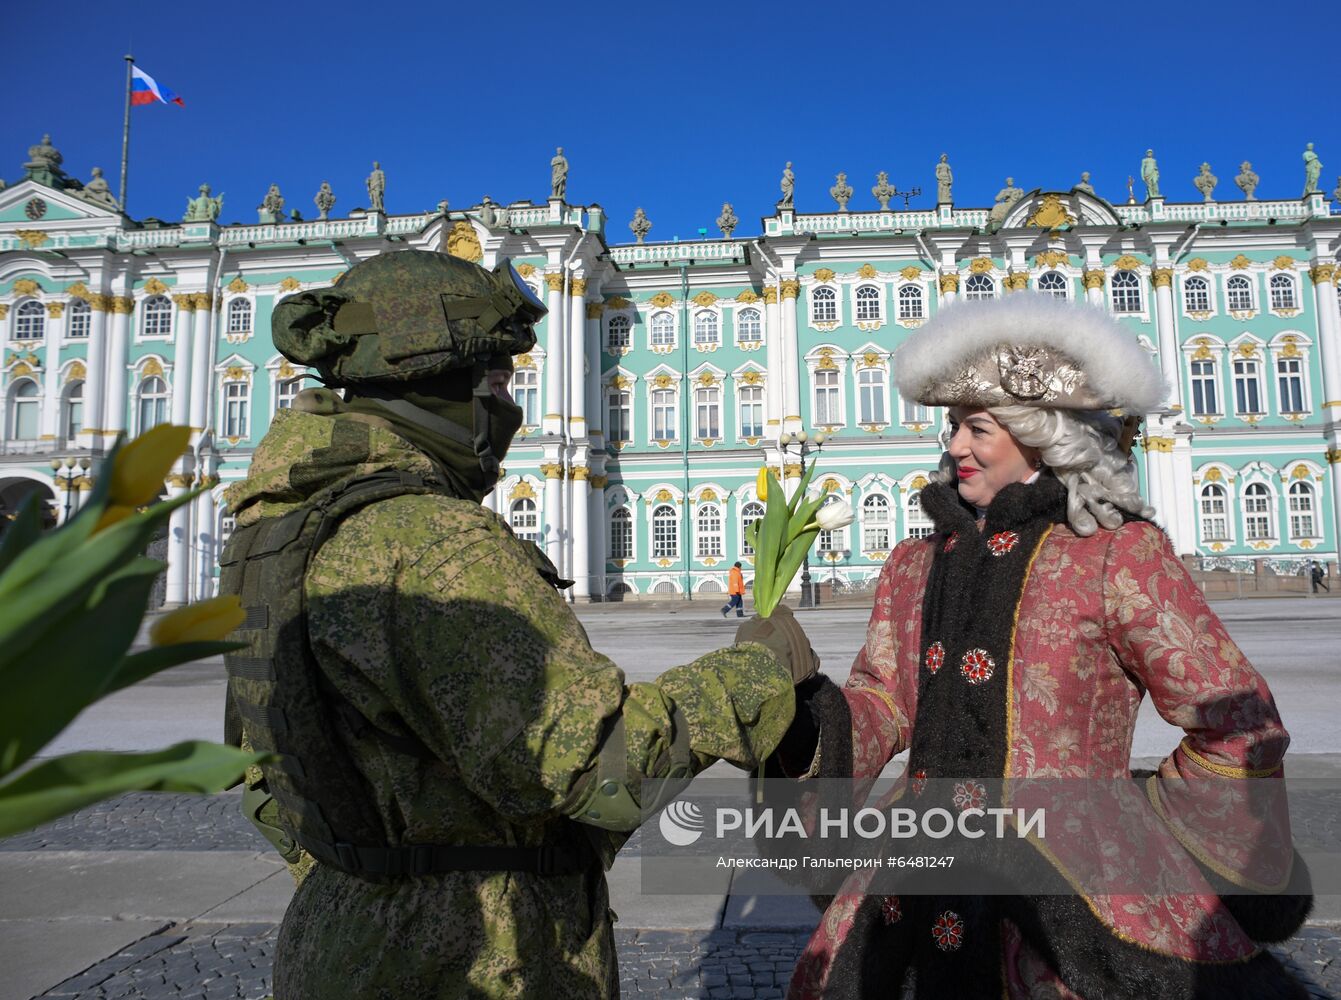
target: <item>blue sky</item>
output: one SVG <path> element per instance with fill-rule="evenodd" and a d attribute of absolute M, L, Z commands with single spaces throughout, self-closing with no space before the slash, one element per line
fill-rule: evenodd
<path fill-rule="evenodd" d="M 882 168 L 899 188 L 922 187 L 913 208 L 934 203 L 934 163 L 949 152 L 958 205 L 989 205 L 1008 174 L 1020 187 L 1066 189 L 1087 169 L 1100 195 L 1119 202 L 1147 147 L 1156 149 L 1166 198 L 1199 199 L 1191 181 L 1203 159 L 1211 163 L 1225 201 L 1242 197 L 1232 181 L 1245 158 L 1262 178 L 1258 198 L 1299 197 L 1304 143 L 1316 142 L 1327 192 L 1341 173 L 1341 113 L 1323 52 L 1341 39 L 1341 17 L 1335 4 L 1310 5 L 1305 13 L 1253 4 L 871 5 L 692 3 L 634 5 L 362 3 L 317 3 L 211 5 L 197 9 L 138 3 L 66 4 L 54 35 L 50 6 L 18 5 L 6 14 L 7 36 L 30 43 L 9 46 L 0 67 L 5 103 L 0 178 L 18 180 L 27 148 L 49 130 L 71 174 L 85 180 L 95 164 L 117 185 L 128 45 L 142 68 L 185 98 L 186 106 L 134 108 L 129 205 L 133 215 L 178 219 L 201 181 L 227 195 L 222 222 L 251 222 L 270 182 L 308 218 L 321 180 L 329 180 L 338 199 L 335 216 L 368 203 L 362 181 L 378 158 L 387 174 L 387 207 L 393 213 L 427 211 L 444 197 L 454 206 L 548 196 L 549 158 L 561 143 L 570 161 L 569 202 L 602 204 L 610 215 L 609 242 L 629 241 L 627 222 L 640 204 L 654 223 L 650 239 L 694 238 L 730 200 L 742 222 L 737 235 L 758 234 L 760 217 L 771 213 L 784 161 L 795 162 L 798 211 L 832 211 L 828 188 L 842 169 L 857 192 L 851 208 L 875 207 L 868 190 Z"/>

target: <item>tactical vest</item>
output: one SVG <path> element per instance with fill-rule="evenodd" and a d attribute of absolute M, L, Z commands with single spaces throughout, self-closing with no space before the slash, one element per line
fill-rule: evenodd
<path fill-rule="evenodd" d="M 338 716 L 357 736 L 369 731 L 396 753 L 436 760 L 417 739 L 388 733 L 372 725 L 334 687 L 321 670 L 309 645 L 305 578 L 314 556 L 343 518 L 372 503 L 404 495 L 441 492 L 418 474 L 389 470 L 316 495 L 309 504 L 280 517 L 267 518 L 234 532 L 221 558 L 221 593 L 238 593 L 247 618 L 233 637 L 248 647 L 224 656 L 229 681 L 225 739 L 237 745 L 244 727 L 253 749 L 276 756 L 262 767 L 283 830 L 320 862 L 378 883 L 401 877 L 467 870 L 522 871 L 551 875 L 573 874 L 591 867 L 593 859 L 552 845 L 538 848 L 454 845 L 389 845 L 370 785 L 359 771 L 333 723 Z"/>

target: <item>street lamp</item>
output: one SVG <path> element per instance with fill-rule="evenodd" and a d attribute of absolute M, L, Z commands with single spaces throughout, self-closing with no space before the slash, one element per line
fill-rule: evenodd
<path fill-rule="evenodd" d="M 85 457 L 77 460 L 71 456 L 63 459 L 53 458 L 50 463 L 56 482 L 63 483 L 65 491 L 64 521 L 68 521 L 70 516 L 72 503 L 71 497 L 75 482 L 80 478 L 79 473 L 87 472 L 91 464 L 89 458 Z"/>
<path fill-rule="evenodd" d="M 784 475 L 785 482 L 785 466 L 790 447 L 795 444 L 800 462 L 800 472 L 803 480 L 805 475 L 806 457 L 812 453 L 818 455 L 825 441 L 823 432 L 816 433 L 810 438 L 804 430 L 794 435 L 784 431 L 777 440 L 783 453 Z M 811 608 L 817 606 L 819 602 L 811 580 L 807 550 L 803 558 L 801 585 L 800 608 Z"/>

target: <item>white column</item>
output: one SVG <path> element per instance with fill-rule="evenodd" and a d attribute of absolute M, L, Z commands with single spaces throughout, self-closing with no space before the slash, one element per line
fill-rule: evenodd
<path fill-rule="evenodd" d="M 781 317 L 781 356 L 783 383 L 781 396 L 784 412 L 782 430 L 794 434 L 803 428 L 800 399 L 797 301 L 799 296 L 799 281 L 794 277 L 781 279 L 779 305 Z"/>
<path fill-rule="evenodd" d="M 133 299 L 129 297 L 113 297 L 111 328 L 106 361 L 106 393 L 102 428 L 112 436 L 126 428 L 126 414 L 128 402 L 127 379 L 129 328 Z"/>
<path fill-rule="evenodd" d="M 593 447 L 603 447 L 605 418 L 601 403 L 601 374 L 602 364 L 600 348 L 600 326 L 603 309 L 601 302 L 587 303 L 585 308 L 584 327 L 584 350 L 581 356 L 585 361 L 583 385 L 584 413 L 586 417 L 586 434 Z"/>
<path fill-rule="evenodd" d="M 84 389 L 84 431 L 80 436 L 81 447 L 100 448 L 102 443 L 101 431 L 107 426 L 104 420 L 104 402 L 106 398 L 107 377 L 105 372 L 108 334 L 107 311 L 109 307 L 106 296 L 94 294 L 89 299 L 92 308 L 85 366 L 86 374 Z"/>
<path fill-rule="evenodd" d="M 1096 262 L 1092 267 L 1087 267 L 1082 274 L 1082 278 L 1086 291 L 1086 299 L 1090 304 L 1102 307 L 1105 303 L 1103 290 L 1104 280 L 1104 273 L 1100 265 Z"/>
<path fill-rule="evenodd" d="M 174 344 L 174 372 L 171 403 L 171 423 L 180 426 L 189 425 L 192 387 L 192 358 L 194 338 L 193 322 L 195 309 L 193 296 L 188 293 L 173 296 L 175 311 L 173 320 Z"/>
<path fill-rule="evenodd" d="M 1197 528 L 1197 498 L 1193 482 L 1192 465 L 1192 430 L 1174 431 L 1173 469 L 1170 479 L 1166 484 L 1166 494 L 1172 497 L 1171 504 L 1174 511 L 1169 518 L 1170 537 L 1179 555 L 1192 553 L 1196 550 Z"/>
<path fill-rule="evenodd" d="M 213 312 L 211 294 L 204 292 L 193 295 L 195 306 L 192 340 L 193 344 L 191 353 L 189 425 L 198 432 L 204 430 L 210 423 L 208 404 L 212 369 L 215 361 L 213 347 Z M 177 364 L 181 379 L 185 377 L 180 360 Z"/>
<path fill-rule="evenodd" d="M 954 271 L 946 271 L 939 274 L 938 281 L 942 306 L 951 304 L 957 299 L 960 276 Z"/>
<path fill-rule="evenodd" d="M 564 321 L 562 288 L 564 279 L 561 273 L 553 272 L 545 275 L 548 291 L 548 314 L 545 320 L 546 380 L 542 429 L 544 434 L 562 434 L 564 382 Z"/>
<path fill-rule="evenodd" d="M 53 302 L 46 305 L 48 315 L 45 327 L 44 344 L 45 366 L 44 370 L 42 408 L 40 416 L 39 433 L 42 439 L 52 441 L 55 445 L 64 448 L 65 442 L 60 436 L 60 388 L 59 379 L 60 357 L 60 342 L 64 324 L 62 316 L 66 303 Z"/>
<path fill-rule="evenodd" d="M 202 485 L 210 487 L 193 501 L 194 513 L 194 532 L 195 544 L 198 554 L 193 590 L 189 597 L 194 601 L 212 597 L 215 583 L 213 568 L 217 564 L 222 548 L 218 535 L 219 517 L 212 489 L 217 483 L 217 476 L 208 476 L 201 480 Z"/>
<path fill-rule="evenodd" d="M 190 563 L 191 548 L 190 541 L 190 503 L 173 510 L 169 521 L 165 602 L 166 606 L 174 607 L 187 603 L 187 585 Z M 169 499 L 174 499 L 186 492 L 189 481 L 186 477 L 175 474 L 169 477 L 167 491 Z"/>
<path fill-rule="evenodd" d="M 586 332 L 585 305 L 586 279 L 575 276 L 571 282 L 571 297 L 569 301 L 569 320 L 565 334 L 569 379 L 569 437 L 574 440 L 585 439 L 588 435 L 587 425 L 586 360 Z"/>
<path fill-rule="evenodd" d="M 1173 273 L 1171 268 L 1157 266 L 1152 273 L 1155 294 L 1157 334 L 1160 366 L 1171 390 L 1168 401 L 1170 405 L 1182 407 L 1181 387 L 1182 383 L 1179 367 L 1181 356 L 1179 349 L 1171 286 Z"/>
<path fill-rule="evenodd" d="M 572 592 L 575 600 L 588 601 L 591 594 L 590 568 L 591 564 L 591 542 L 589 514 L 589 466 L 574 464 L 571 469 L 571 485 L 572 507 L 569 517 L 572 533 L 572 577 L 575 582 Z"/>
<path fill-rule="evenodd" d="M 765 310 L 765 338 L 766 362 L 768 374 L 766 381 L 766 397 L 767 401 L 766 426 L 766 437 L 775 438 L 781 432 L 784 413 L 783 391 L 784 375 L 784 364 L 782 348 L 781 316 L 776 285 L 766 285 L 764 292 Z"/>
<path fill-rule="evenodd" d="M 606 529 L 604 495 L 607 479 L 603 471 L 598 474 L 594 472 L 589 476 L 590 493 L 588 499 L 588 531 L 591 573 L 591 593 L 601 600 L 605 600 L 606 592 L 607 534 Z"/>
<path fill-rule="evenodd" d="M 1341 335 L 1339 328 L 1337 290 L 1333 282 L 1337 266 L 1329 263 L 1314 265 L 1310 273 L 1313 283 L 1318 321 L 1318 347 L 1324 379 L 1324 390 L 1325 398 L 1322 402 L 1326 410 L 1325 416 L 1332 420 L 1341 419 L 1341 415 L 1334 408 L 1341 408 Z"/>
<path fill-rule="evenodd" d="M 541 465 L 541 471 L 545 476 L 541 532 L 541 540 L 547 555 L 556 568 L 562 569 L 564 541 L 563 518 L 563 469 L 556 453 Z"/>

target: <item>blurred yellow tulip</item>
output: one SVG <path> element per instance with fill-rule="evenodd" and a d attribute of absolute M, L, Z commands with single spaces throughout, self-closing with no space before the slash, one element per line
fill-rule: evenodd
<path fill-rule="evenodd" d="M 762 466 L 757 474 L 756 487 L 757 498 L 762 502 L 767 502 L 768 496 L 768 470 L 767 466 Z"/>
<path fill-rule="evenodd" d="M 183 643 L 221 640 L 240 625 L 246 617 L 237 595 L 230 594 L 206 600 L 180 608 L 161 617 L 150 629 L 150 641 L 152 646 L 163 646 Z"/>
<path fill-rule="evenodd" d="M 156 426 L 130 441 L 119 450 L 114 460 L 109 495 L 110 504 L 133 508 L 150 503 L 158 497 L 166 477 L 176 459 L 186 450 L 191 432 L 189 427 L 163 424 Z"/>
<path fill-rule="evenodd" d="M 127 518 L 136 512 L 136 507 L 118 504 L 112 504 L 105 509 L 94 528 L 93 535 Z"/>

